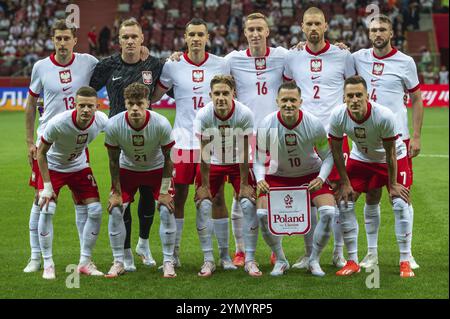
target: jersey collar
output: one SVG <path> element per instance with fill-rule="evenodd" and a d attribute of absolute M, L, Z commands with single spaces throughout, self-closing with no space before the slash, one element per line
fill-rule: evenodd
<path fill-rule="evenodd" d="M 197 67 L 199 67 L 201 66 L 208 60 L 209 56 L 208 52 L 205 52 L 205 57 L 203 61 L 202 61 L 198 64 L 194 63 L 189 57 L 186 51 L 183 55 L 183 56 L 188 63 L 193 65 Z"/>
<path fill-rule="evenodd" d="M 72 52 L 72 57 L 68 64 L 64 65 L 61 64 L 57 62 L 55 57 L 55 53 L 53 53 L 50 55 L 50 59 L 53 64 L 60 67 L 66 67 L 70 66 L 73 62 L 75 58 L 75 54 L 73 53 Z"/>
<path fill-rule="evenodd" d="M 398 51 L 394 46 L 391 51 L 387 54 L 386 55 L 381 57 L 376 55 L 374 50 L 372 48 L 372 53 L 374 57 L 380 60 L 388 58 L 396 54 Z"/>
<path fill-rule="evenodd" d="M 265 57 L 269 56 L 270 52 L 270 47 L 266 47 L 266 51 L 264 57 Z M 252 57 L 250 49 L 248 48 L 246 51 L 246 53 L 248 57 Z"/>
<path fill-rule="evenodd" d="M 303 116 L 303 113 L 300 109 L 299 112 L 299 117 L 297 121 L 294 125 L 290 126 L 284 122 L 283 118 L 282 118 L 281 113 L 279 110 L 277 113 L 277 117 L 281 124 L 286 128 L 290 130 L 291 130 L 298 126 L 302 120 Z"/>
<path fill-rule="evenodd" d="M 328 40 L 327 41 L 326 39 L 324 48 L 317 52 L 313 52 L 308 46 L 306 43 L 305 47 L 306 51 L 310 54 L 316 56 L 320 55 L 320 54 L 324 53 L 329 50 L 330 46 L 330 44 Z"/>
<path fill-rule="evenodd" d="M 132 126 L 129 120 L 128 114 L 127 110 L 125 114 L 125 119 L 127 123 L 130 127 L 132 129 L 136 131 L 140 131 L 146 127 L 150 120 L 150 112 L 148 109 L 146 112 L 146 118 L 143 125 L 140 128 L 136 128 Z"/>
<path fill-rule="evenodd" d="M 358 124 L 362 124 L 363 123 L 370 117 L 371 113 L 372 106 L 370 102 L 368 102 L 367 105 L 367 110 L 366 114 L 362 120 L 358 120 L 354 118 L 349 110 L 347 108 L 347 112 L 349 116 L 352 120 Z"/>
<path fill-rule="evenodd" d="M 232 108 L 230 112 L 224 117 L 221 117 L 221 116 L 217 114 L 215 110 L 214 111 L 215 116 L 222 121 L 226 121 L 231 118 L 234 112 L 235 108 L 235 102 L 233 99 L 232 104 Z"/>
<path fill-rule="evenodd" d="M 83 131 L 87 130 L 93 123 L 95 119 L 95 113 L 94 115 L 89 123 L 86 128 L 82 129 L 84 128 L 79 127 L 76 121 L 77 114 L 77 110 L 75 109 L 72 113 L 72 121 L 75 127 L 80 130 Z"/>

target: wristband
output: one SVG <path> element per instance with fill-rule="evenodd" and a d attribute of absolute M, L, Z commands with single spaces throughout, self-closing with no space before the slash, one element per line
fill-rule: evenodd
<path fill-rule="evenodd" d="M 160 190 L 160 194 L 168 194 L 168 191 L 170 187 L 171 182 L 171 178 L 162 178 Z"/>

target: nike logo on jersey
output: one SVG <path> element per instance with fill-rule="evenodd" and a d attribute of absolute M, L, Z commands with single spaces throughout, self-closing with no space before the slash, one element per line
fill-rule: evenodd
<path fill-rule="evenodd" d="M 63 90 L 64 92 L 72 88 L 73 87 L 66 87 L 68 88 L 63 88 Z"/>
<path fill-rule="evenodd" d="M 292 149 L 294 150 L 288 150 L 288 154 L 292 154 L 291 153 L 296 151 L 296 149 Z"/>
<path fill-rule="evenodd" d="M 374 83 L 380 80 L 381 79 L 371 79 L 371 83 Z"/>
<path fill-rule="evenodd" d="M 259 76 L 264 74 L 266 72 L 257 72 L 256 75 Z"/>
<path fill-rule="evenodd" d="M 203 87 L 201 86 L 197 87 L 193 87 L 194 92 L 195 91 Z"/>
<path fill-rule="evenodd" d="M 312 81 L 313 80 L 317 80 L 316 79 L 320 78 L 320 74 L 319 76 L 311 76 Z"/>
<path fill-rule="evenodd" d="M 114 77 L 113 75 L 112 80 L 113 81 L 115 81 L 120 79 L 123 77 Z"/>

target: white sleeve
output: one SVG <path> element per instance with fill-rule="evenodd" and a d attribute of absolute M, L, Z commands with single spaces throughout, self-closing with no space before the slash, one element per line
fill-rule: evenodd
<path fill-rule="evenodd" d="M 105 134 L 105 145 L 108 147 L 112 147 L 116 148 L 119 147 L 119 144 L 115 136 L 114 131 L 114 124 L 112 119 L 109 119 L 108 122 L 107 122 L 104 130 Z"/>
<path fill-rule="evenodd" d="M 56 120 L 51 120 L 46 127 L 43 134 L 40 140 L 46 144 L 53 144 L 55 141 L 58 135 L 57 126 L 56 127 L 57 122 L 54 121 Z"/>
<path fill-rule="evenodd" d="M 175 142 L 171 136 L 172 128 L 169 121 L 164 117 L 161 115 L 162 120 L 160 121 L 161 125 L 160 130 L 161 128 L 160 135 L 160 145 L 163 147 L 169 147 L 173 146 Z"/>
<path fill-rule="evenodd" d="M 345 67 L 344 74 L 345 78 L 348 78 L 356 74 L 356 70 L 354 57 L 353 56 L 350 52 L 346 51 L 347 52 L 345 60 Z"/>
<path fill-rule="evenodd" d="M 318 154 L 322 160 L 322 165 L 318 176 L 324 181 L 327 179 L 332 169 L 334 163 L 331 151 L 329 145 L 326 131 L 321 122 L 317 120 L 316 125 L 316 135 L 314 141 L 315 148 Z"/>
<path fill-rule="evenodd" d="M 173 85 L 173 80 L 171 74 L 171 69 L 170 64 L 171 66 L 172 62 L 166 62 L 163 66 L 162 72 L 159 79 L 159 85 L 160 83 L 163 87 L 165 89 L 169 90 Z"/>
<path fill-rule="evenodd" d="M 416 65 L 413 59 L 411 58 L 408 62 L 406 66 L 406 69 L 403 75 L 404 75 L 403 81 L 404 81 L 407 90 L 411 93 L 415 91 L 419 88 L 419 82 Z"/>
<path fill-rule="evenodd" d="M 329 131 L 328 134 L 330 138 L 341 139 L 343 139 L 344 134 L 342 126 L 342 123 L 340 123 L 338 113 L 335 108 L 330 117 Z"/>
<path fill-rule="evenodd" d="M 37 62 L 33 67 L 32 71 L 31 80 L 29 88 L 29 92 L 32 96 L 37 97 L 38 97 L 41 91 L 43 86 L 41 80 L 39 72 L 39 67 L 41 63 Z"/>
<path fill-rule="evenodd" d="M 283 74 L 283 78 L 286 80 L 293 80 L 293 73 L 291 69 L 290 62 L 292 55 L 292 54 L 290 51 L 286 56 L 285 61 Z"/>
<path fill-rule="evenodd" d="M 390 140 L 394 140 L 396 139 L 398 134 L 397 133 L 395 129 L 395 116 L 390 110 L 386 110 L 383 114 L 383 119 L 380 126 L 380 137 L 384 140 L 382 141 Z"/>
<path fill-rule="evenodd" d="M 255 159 L 253 167 L 254 172 L 257 183 L 265 179 L 265 175 L 266 169 L 264 165 L 266 161 L 267 156 L 268 144 L 269 139 L 268 130 L 266 126 L 263 128 L 258 128 L 256 140 L 256 146 Z"/>

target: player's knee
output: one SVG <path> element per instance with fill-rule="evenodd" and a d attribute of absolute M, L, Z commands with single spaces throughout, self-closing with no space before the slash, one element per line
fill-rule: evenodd
<path fill-rule="evenodd" d="M 354 202 L 348 201 L 346 206 L 342 200 L 339 206 L 339 207 L 340 216 L 350 213 L 354 211 Z"/>
<path fill-rule="evenodd" d="M 49 215 L 54 215 L 56 210 L 56 203 L 52 201 L 48 204 L 48 205 L 47 209 L 45 206 L 40 210 L 40 214 Z"/>
<path fill-rule="evenodd" d="M 240 204 L 242 209 L 242 213 L 247 212 L 245 211 L 250 211 L 255 208 L 255 204 L 250 201 L 250 200 L 246 198 L 242 198 L 240 201 Z M 232 215 L 232 217 L 234 213 L 233 211 Z"/>
<path fill-rule="evenodd" d="M 398 198 L 394 198 L 392 202 L 392 205 L 394 210 L 404 210 L 409 209 L 409 207 L 408 203 L 403 200 L 404 199 Z"/>
<path fill-rule="evenodd" d="M 88 218 L 96 219 L 100 219 L 102 216 L 102 207 L 100 202 L 93 202 L 95 203 L 88 204 L 87 207 L 88 214 Z"/>
<path fill-rule="evenodd" d="M 161 205 L 159 209 L 160 213 L 160 219 L 161 225 L 166 233 L 172 233 L 176 232 L 176 223 L 174 215 L 170 213 L 169 209 L 164 205 Z"/>
<path fill-rule="evenodd" d="M 322 206 L 318 208 L 319 215 L 321 220 L 327 223 L 332 221 L 334 217 L 335 213 L 335 207 L 333 206 Z"/>

